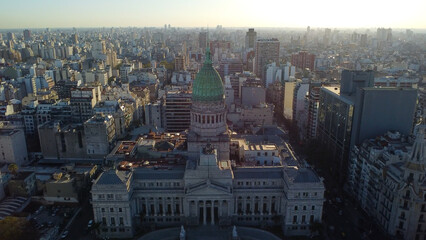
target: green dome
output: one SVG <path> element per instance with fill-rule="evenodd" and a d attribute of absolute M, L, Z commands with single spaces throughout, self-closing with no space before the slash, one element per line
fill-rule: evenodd
<path fill-rule="evenodd" d="M 193 83 L 193 88 L 192 99 L 193 101 L 204 102 L 221 101 L 224 97 L 224 89 L 222 80 L 218 72 L 213 68 L 212 63 L 210 56 L 210 51 L 207 47 L 206 54 L 206 59 L 203 66 L 197 75 Z"/>

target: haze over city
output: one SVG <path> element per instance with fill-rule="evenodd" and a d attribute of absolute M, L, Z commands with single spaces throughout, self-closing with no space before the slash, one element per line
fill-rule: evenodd
<path fill-rule="evenodd" d="M 28 28 L 113 27 L 160 27 L 165 23 L 170 24 L 174 27 L 214 27 L 218 25 L 229 27 L 304 27 L 359 28 L 384 27 L 398 28 L 426 29 L 426 1 L 420 0 L 396 1 L 376 0 L 378 1 L 362 0 L 357 1 L 353 0 L 346 1 L 332 0 L 318 1 L 314 0 L 302 1 L 291 1 L 269 0 L 262 1 L 242 0 L 219 0 L 215 1 L 197 0 L 161 0 L 157 1 L 137 0 L 116 1 L 110 0 L 97 0 L 87 1 L 83 0 L 67 1 L 45 0 L 34 1 L 22 0 L 7 1 L 1 0 L 0 3 L 3 9 L 0 19 L 0 28 Z"/>
<path fill-rule="evenodd" d="M 357 1 L 199 0 L 72 0 L 0 1 L 0 187 L 0 240 L 95 240 L 118 239 L 153 240 L 426 240 L 426 82 L 426 0 L 389 1 L 361 0 Z"/>

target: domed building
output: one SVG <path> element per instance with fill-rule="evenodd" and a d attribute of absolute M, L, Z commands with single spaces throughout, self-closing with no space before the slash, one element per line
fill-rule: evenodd
<path fill-rule="evenodd" d="M 204 65 L 197 75 L 194 81 L 193 86 L 190 130 L 188 136 L 188 155 L 190 159 L 199 159 L 201 149 L 209 143 L 214 146 L 218 153 L 218 160 L 229 160 L 229 152 L 230 136 L 226 121 L 226 108 L 225 103 L 224 88 L 222 80 L 218 72 L 213 68 L 209 49 L 207 49 Z"/>

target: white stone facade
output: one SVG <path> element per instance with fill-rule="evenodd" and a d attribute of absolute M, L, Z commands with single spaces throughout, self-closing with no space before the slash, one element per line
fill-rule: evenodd
<path fill-rule="evenodd" d="M 129 237 L 137 226 L 148 227 L 153 225 L 161 227 L 187 225 L 212 225 L 227 226 L 233 224 L 263 227 L 268 226 L 281 226 L 287 235 L 306 235 L 310 233 L 309 229 L 310 221 L 321 221 L 324 187 L 320 178 L 310 169 L 299 169 L 295 167 L 249 167 L 231 168 L 231 161 L 222 161 L 217 159 L 217 150 L 207 147 L 200 154 L 200 159 L 196 161 L 188 160 L 185 167 L 181 166 L 172 166 L 164 169 L 144 168 L 136 168 L 131 171 L 121 171 L 111 170 L 103 173 L 96 181 L 92 188 L 92 200 L 95 222 L 101 223 L 100 232 L 102 236 L 116 237 Z M 123 219 L 123 225 L 117 225 L 117 219 Z M 293 221 L 293 215 L 298 215 L 298 221 Z M 295 205 L 299 206 L 300 210 L 294 210 Z M 120 200 L 115 196 L 120 194 Z"/>

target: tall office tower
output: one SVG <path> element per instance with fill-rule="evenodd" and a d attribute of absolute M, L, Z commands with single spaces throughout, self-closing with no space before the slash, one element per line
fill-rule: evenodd
<path fill-rule="evenodd" d="M 78 35 L 79 34 L 75 33 L 73 34 L 72 35 L 72 40 L 74 44 L 78 44 Z"/>
<path fill-rule="evenodd" d="M 199 46 L 199 47 L 203 52 L 207 47 L 207 42 L 208 36 L 208 32 L 201 32 L 200 31 L 198 40 Z"/>
<path fill-rule="evenodd" d="M 311 70 L 315 70 L 315 55 L 313 54 L 309 54 L 309 53 L 305 51 L 302 51 L 297 54 L 292 54 L 291 63 L 292 65 L 302 69 L 308 68 Z"/>
<path fill-rule="evenodd" d="M 188 134 L 188 155 L 190 159 L 199 159 L 200 153 L 200 149 L 208 144 L 212 144 L 217 149 L 218 155 L 218 160 L 225 160 L 229 159 L 230 149 L 229 151 L 230 138 L 226 121 L 226 110 L 224 98 L 224 87 L 220 76 L 217 71 L 213 68 L 209 48 L 206 51 L 206 58 L 203 67 L 197 75 L 193 83 L 192 102 L 190 120 L 191 118 L 190 130 Z"/>
<path fill-rule="evenodd" d="M 245 48 L 248 49 L 253 49 L 255 48 L 255 44 L 257 39 L 257 34 L 254 30 L 254 28 L 250 28 L 248 32 L 246 33 L 245 40 Z"/>
<path fill-rule="evenodd" d="M 26 29 L 26 30 L 23 31 L 24 39 L 26 41 L 27 41 L 31 40 L 32 36 L 31 38 L 31 30 Z"/>
<path fill-rule="evenodd" d="M 366 47 L 367 45 L 367 34 L 361 34 L 360 39 L 360 46 L 362 47 Z"/>
<path fill-rule="evenodd" d="M 168 91 L 166 94 L 165 100 L 162 107 L 164 115 L 163 117 L 164 121 L 165 129 L 168 132 L 180 132 L 184 131 L 189 128 L 190 122 L 191 98 L 191 94 L 187 92 L 179 91 Z"/>
<path fill-rule="evenodd" d="M 274 62 L 278 64 L 279 60 L 279 52 L 280 42 L 275 38 L 271 39 L 261 39 L 257 40 L 256 44 L 255 59 L 255 67 L 254 72 L 257 76 L 261 78 L 265 86 L 266 86 L 266 79 L 265 81 L 266 71 L 265 66 L 270 63 Z"/>
<path fill-rule="evenodd" d="M 417 89 L 389 88 L 373 88 L 374 76 L 372 71 L 355 71 L 343 70 L 340 87 L 322 87 L 320 93 L 320 101 L 318 121 L 318 138 L 327 150 L 333 162 L 331 166 L 338 177 L 343 181 L 346 175 L 348 158 L 350 149 L 356 144 L 360 144 L 363 140 L 380 135 L 389 130 L 394 130 L 406 135 L 410 134 L 412 129 L 417 96 Z"/>
<path fill-rule="evenodd" d="M 331 33 L 331 29 L 327 28 L 326 28 L 324 32 L 323 41 L 324 46 L 328 46 L 330 45 Z"/>
<path fill-rule="evenodd" d="M 10 32 L 8 32 L 7 34 L 7 38 L 10 42 L 11 41 L 15 39 L 15 37 L 14 33 Z"/>

